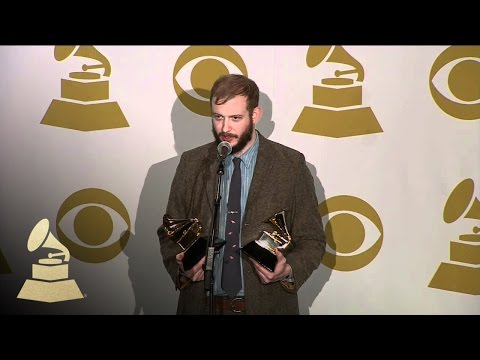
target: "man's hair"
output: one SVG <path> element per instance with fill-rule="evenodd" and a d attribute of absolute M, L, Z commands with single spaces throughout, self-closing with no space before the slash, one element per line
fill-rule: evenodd
<path fill-rule="evenodd" d="M 256 83 L 252 80 L 242 75 L 236 74 L 228 74 L 230 75 L 225 75 L 216 80 L 211 90 L 210 101 L 211 107 L 214 101 L 216 105 L 221 105 L 233 98 L 237 96 L 245 96 L 247 100 L 247 109 L 251 117 L 254 109 L 258 106 L 259 100 L 259 89 Z"/>

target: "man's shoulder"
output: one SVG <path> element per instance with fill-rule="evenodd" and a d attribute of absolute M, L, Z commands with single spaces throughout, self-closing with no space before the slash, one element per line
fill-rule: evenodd
<path fill-rule="evenodd" d="M 303 153 L 296 149 L 290 147 L 281 143 L 263 137 L 263 141 L 267 147 L 270 147 L 270 149 L 275 151 L 285 157 L 296 160 L 304 158 L 304 157 Z"/>
<path fill-rule="evenodd" d="M 213 141 L 209 143 L 205 144 L 186 151 L 182 153 L 182 157 L 189 159 L 196 158 L 202 158 L 207 156 L 211 152 L 215 145 Z"/>

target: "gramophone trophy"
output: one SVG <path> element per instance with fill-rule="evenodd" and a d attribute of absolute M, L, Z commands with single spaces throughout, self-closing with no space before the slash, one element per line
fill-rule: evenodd
<path fill-rule="evenodd" d="M 206 247 L 207 243 L 205 238 L 200 236 L 203 228 L 201 223 L 197 218 L 189 219 L 173 219 L 166 213 L 163 218 L 163 223 L 158 230 L 157 233 L 160 237 L 160 232 L 164 231 L 169 238 L 177 243 L 184 252 L 183 265 L 185 271 L 191 269 L 195 264 L 199 262 L 206 253 Z"/>
<path fill-rule="evenodd" d="M 292 246 L 291 237 L 286 226 L 285 216 L 285 212 L 284 210 L 274 215 L 265 222 L 273 225 L 275 229 L 273 232 L 263 231 L 260 238 L 245 245 L 242 250 L 245 254 L 253 259 L 270 271 L 273 272 L 277 262 L 276 249 L 286 250 Z"/>
<path fill-rule="evenodd" d="M 450 261 L 441 262 L 428 287 L 450 291 L 474 295 L 480 295 L 480 227 L 474 226 L 471 233 L 463 234 L 459 235 L 458 239 L 454 239 L 450 241 Z M 467 178 L 458 184 L 451 193 L 446 202 L 444 209 L 443 218 L 446 223 L 452 223 L 462 218 L 471 219 L 476 221 L 480 220 L 480 201 L 474 194 L 474 182 L 472 178 Z"/>
<path fill-rule="evenodd" d="M 40 258 L 37 263 L 32 264 L 32 278 L 25 281 L 17 297 L 21 299 L 51 303 L 70 300 L 83 299 L 83 295 L 74 279 L 69 278 L 68 263 L 70 259 L 70 252 L 49 230 L 49 220 L 45 218 L 39 221 L 32 230 L 28 239 L 27 248 L 31 253 L 41 248 L 48 249 L 53 249 L 46 258 Z"/>
<path fill-rule="evenodd" d="M 72 46 L 59 45 L 55 46 L 54 53 L 55 60 L 62 62 L 73 57 L 85 58 L 89 63 L 92 59 L 97 63 L 84 64 L 81 71 L 70 72 L 68 78 L 61 78 L 61 98 L 53 99 L 42 120 L 41 124 L 83 131 L 92 131 L 130 127 L 118 103 L 110 99 L 110 86 L 111 66 L 109 60 L 93 46 L 88 45 Z M 102 72 L 96 71 L 103 68 Z"/>
<path fill-rule="evenodd" d="M 363 105 L 363 85 L 365 74 L 363 66 L 341 46 L 310 46 L 307 51 L 306 62 L 308 67 L 314 68 L 324 63 L 342 64 L 342 69 L 337 69 L 334 73 L 335 77 L 329 77 L 321 79 L 321 83 L 312 87 L 313 104 L 304 107 L 291 131 L 337 138 L 378 133 L 384 132 L 371 107 Z M 350 69 L 343 69 L 346 64 Z"/>

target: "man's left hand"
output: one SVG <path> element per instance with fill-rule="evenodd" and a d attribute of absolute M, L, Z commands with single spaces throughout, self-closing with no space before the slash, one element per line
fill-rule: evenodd
<path fill-rule="evenodd" d="M 266 269 L 258 263 L 256 261 L 252 260 L 254 266 L 260 279 L 263 284 L 267 284 L 279 281 L 284 279 L 291 274 L 292 270 L 291 266 L 286 262 L 286 259 L 282 253 L 282 252 L 277 249 L 276 252 L 277 259 L 277 263 L 275 267 L 274 272 L 272 272 Z"/>

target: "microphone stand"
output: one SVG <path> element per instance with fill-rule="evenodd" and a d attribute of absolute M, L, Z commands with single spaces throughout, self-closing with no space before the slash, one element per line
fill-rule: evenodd
<path fill-rule="evenodd" d="M 206 253 L 206 259 L 204 267 L 204 279 L 205 291 L 209 291 L 209 309 L 210 315 L 215 315 L 214 294 L 214 280 L 213 271 L 214 267 L 215 247 L 215 242 L 216 234 L 218 223 L 218 215 L 220 204 L 221 197 L 220 192 L 220 188 L 222 176 L 224 173 L 224 164 L 225 156 L 221 156 L 217 173 L 217 179 L 215 201 L 214 209 L 213 218 L 211 225 L 210 234 L 207 244 Z"/>

